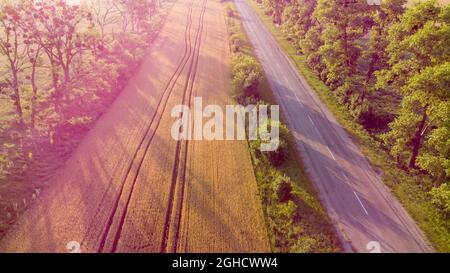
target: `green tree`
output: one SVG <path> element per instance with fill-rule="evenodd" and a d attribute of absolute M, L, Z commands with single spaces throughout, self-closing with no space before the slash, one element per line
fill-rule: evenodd
<path fill-rule="evenodd" d="M 336 90 L 343 103 L 352 104 L 352 96 L 360 90 L 360 81 L 358 78 L 357 64 L 361 54 L 361 49 L 358 42 L 364 34 L 365 27 L 364 23 L 366 18 L 368 5 L 366 1 L 362 0 L 319 0 L 314 12 L 314 16 L 322 28 L 321 37 L 323 44 L 319 49 L 319 53 L 322 61 L 326 68 L 326 82 L 331 88 Z"/>
<path fill-rule="evenodd" d="M 43 52 L 47 55 L 51 68 L 53 91 L 53 97 L 55 109 L 58 114 L 63 117 L 63 109 L 62 104 L 66 101 L 68 91 L 72 88 L 73 82 L 72 67 L 76 58 L 81 56 L 82 52 L 86 49 L 85 40 L 85 35 L 80 31 L 80 27 L 89 28 L 93 27 L 92 18 L 91 13 L 81 9 L 76 5 L 70 5 L 62 0 L 50 0 L 43 2 L 35 2 L 35 0 L 28 0 L 27 12 L 28 16 L 21 23 L 22 27 L 29 42 L 41 46 Z"/>
<path fill-rule="evenodd" d="M 388 59 L 386 48 L 389 44 L 388 35 L 388 31 L 391 26 L 398 21 L 405 9 L 404 6 L 407 0 L 386 0 L 381 2 L 381 5 L 374 5 L 369 8 L 369 16 L 366 22 L 368 34 L 362 38 L 363 49 L 361 59 L 359 62 L 359 68 L 361 75 L 361 80 L 362 84 L 354 105 L 354 116 L 358 117 L 358 121 L 367 129 L 376 132 L 387 130 L 387 125 L 394 117 L 395 112 L 393 111 L 398 104 L 399 96 L 388 89 L 380 89 L 376 88 L 377 79 L 376 74 L 378 71 L 389 68 Z"/>
<path fill-rule="evenodd" d="M 404 6 L 407 0 L 384 0 L 379 7 L 375 5 L 371 13 L 371 18 L 373 21 L 373 25 L 369 32 L 369 38 L 367 48 L 363 54 L 364 62 L 368 64 L 367 70 L 365 76 L 366 87 L 364 91 L 367 92 L 362 92 L 359 99 L 361 104 L 363 102 L 368 91 L 370 92 L 376 83 L 375 72 L 384 69 L 388 69 L 388 55 L 385 49 L 389 46 L 388 31 L 390 26 L 398 21 L 400 17 L 404 12 Z"/>
<path fill-rule="evenodd" d="M 266 0 L 266 5 L 269 9 L 272 15 L 273 21 L 276 24 L 281 24 L 282 22 L 282 16 L 284 9 L 286 6 L 288 2 L 289 1 L 283 0 Z"/>
<path fill-rule="evenodd" d="M 304 40 L 307 33 L 313 25 L 314 23 L 312 16 L 315 7 L 318 2 L 315 0 L 300 0 L 291 2 L 284 10 L 282 16 L 283 27 L 284 31 L 288 34 L 288 37 L 296 48 L 298 50 L 303 53 L 301 49 L 301 42 Z"/>
<path fill-rule="evenodd" d="M 320 25 L 314 24 L 307 32 L 304 39 L 300 41 L 300 46 L 303 53 L 306 57 L 307 64 L 317 73 L 319 73 L 322 80 L 326 80 L 326 73 L 325 66 L 321 59 L 321 55 L 318 50 L 323 44 L 321 36 L 322 29 Z"/>
<path fill-rule="evenodd" d="M 386 48 L 389 67 L 377 74 L 377 88 L 384 88 L 389 86 L 397 90 L 401 89 L 409 78 L 425 67 L 436 64 L 448 57 L 448 43 L 445 43 L 448 30 L 448 12 L 449 7 L 444 9 L 437 4 L 435 0 L 429 0 L 412 7 L 414 8 L 407 9 L 398 22 L 389 27 L 388 38 L 389 43 Z"/>
<path fill-rule="evenodd" d="M 423 153 L 420 157 L 420 165 L 425 169 L 436 175 L 441 173 L 448 168 L 450 139 L 449 128 L 450 120 L 449 116 L 450 96 L 450 62 L 444 64 L 426 68 L 420 73 L 412 77 L 402 89 L 405 96 L 402 101 L 400 113 L 396 120 L 390 124 L 391 131 L 384 135 L 384 138 L 391 148 L 391 153 L 397 157 L 401 163 L 409 160 L 408 166 L 412 168 L 416 167 L 416 160 L 418 157 L 421 148 L 425 140 L 428 149 L 423 149 Z"/>
<path fill-rule="evenodd" d="M 450 218 L 450 183 L 446 183 L 448 184 L 443 184 L 439 187 L 433 188 L 430 194 L 432 198 L 432 202 L 437 208 L 441 210 L 447 218 Z"/>
<path fill-rule="evenodd" d="M 257 89 L 260 82 L 263 74 L 262 69 L 256 59 L 250 56 L 241 54 L 238 54 L 233 57 L 232 62 L 232 67 L 233 81 L 232 79 L 233 93 L 234 97 L 240 101 L 246 97 L 252 96 L 257 97 Z"/>
<path fill-rule="evenodd" d="M 408 86 L 412 90 L 426 90 L 429 106 L 427 128 L 425 132 L 423 147 L 420 154 L 414 150 L 413 157 L 417 154 L 417 162 L 418 166 L 427 171 L 434 176 L 439 178 L 439 183 L 443 182 L 447 175 L 450 175 L 450 62 L 443 63 L 445 64 L 427 68 L 420 74 L 413 78 Z"/>
<path fill-rule="evenodd" d="M 398 158 L 399 163 L 404 164 L 411 168 L 416 168 L 419 158 L 419 166 L 435 175 L 448 171 L 448 105 L 450 97 L 449 65 L 450 57 L 450 20 L 450 7 L 443 8 L 434 1 L 427 1 L 405 12 L 398 23 L 394 24 L 389 32 L 390 41 L 388 49 L 390 69 L 385 70 L 380 73 L 378 81 L 384 86 L 389 86 L 400 91 L 403 96 L 401 107 L 398 117 L 390 125 L 391 131 L 383 136 L 384 141 L 391 149 L 391 153 Z"/>

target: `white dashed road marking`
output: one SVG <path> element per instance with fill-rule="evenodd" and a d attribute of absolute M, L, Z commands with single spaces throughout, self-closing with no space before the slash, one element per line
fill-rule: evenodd
<path fill-rule="evenodd" d="M 359 202 L 361 206 L 366 214 L 367 215 L 369 215 L 366 209 L 361 201 L 359 197 L 355 191 L 353 191 L 353 192 L 355 196 Z"/>

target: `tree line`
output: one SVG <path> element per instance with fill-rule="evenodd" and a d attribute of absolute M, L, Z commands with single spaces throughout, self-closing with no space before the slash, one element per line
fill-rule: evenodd
<path fill-rule="evenodd" d="M 406 0 L 389 0 L 381 1 L 381 5 L 369 5 L 366 0 L 256 0 L 265 7 L 265 13 L 271 16 L 274 23 L 279 25 L 300 54 L 304 55 L 309 66 L 332 91 L 341 103 L 346 106 L 353 116 L 374 138 L 378 139 L 403 169 L 425 172 L 432 176 L 437 186 L 450 179 L 450 6 L 444 6 L 433 0 L 422 1 L 409 8 L 405 8 Z"/>
<path fill-rule="evenodd" d="M 7 0 L 0 2 L 0 177 L 8 172 L 9 167 L 18 167 L 18 163 L 31 159 L 36 151 L 46 145 L 61 145 L 79 131 L 83 130 L 105 110 L 114 97 L 124 86 L 141 59 L 157 27 L 159 11 L 161 4 L 160 0 L 95 0 L 85 1 L 79 6 L 63 0 Z"/>

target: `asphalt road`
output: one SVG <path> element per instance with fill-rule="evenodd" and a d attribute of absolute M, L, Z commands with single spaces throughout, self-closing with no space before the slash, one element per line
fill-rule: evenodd
<path fill-rule="evenodd" d="M 167 17 L 166 22 L 145 57 L 140 68 L 110 108 L 96 123 L 69 160 L 52 181 L 48 182 L 40 197 L 17 221 L 0 241 L 0 252 L 66 252 L 73 250 L 88 252 L 269 252 L 270 248 L 250 156 L 246 141 L 175 141 L 170 134 L 176 119 L 170 115 L 176 105 L 191 105 L 194 96 L 201 96 L 205 105 L 214 104 L 224 106 L 231 103 L 231 83 L 229 43 L 224 14 L 224 5 L 218 0 L 180 0 L 175 3 Z"/>
<path fill-rule="evenodd" d="M 369 163 L 323 103 L 318 98 L 283 51 L 272 35 L 245 0 L 235 0 L 239 12 L 244 26 L 266 73 L 267 77 L 286 120 L 288 126 L 293 133 L 296 140 L 296 146 L 328 212 L 337 230 L 346 251 L 365 252 L 376 250 L 378 244 L 381 252 L 430 252 L 434 251 L 417 225 L 385 185 Z"/>

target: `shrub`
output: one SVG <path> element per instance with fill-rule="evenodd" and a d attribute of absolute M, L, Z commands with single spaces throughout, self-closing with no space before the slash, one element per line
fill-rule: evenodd
<path fill-rule="evenodd" d="M 288 156 L 287 144 L 285 140 L 284 139 L 280 139 L 280 143 L 278 149 L 274 151 L 268 152 L 263 152 L 264 155 L 265 153 L 267 157 L 272 164 L 277 167 L 282 166 L 285 162 Z"/>
<path fill-rule="evenodd" d="M 251 142 L 251 146 L 259 157 L 268 160 L 273 166 L 278 167 L 282 166 L 285 162 L 287 160 L 289 151 L 288 147 L 288 143 L 287 143 L 289 135 L 289 131 L 287 127 L 282 123 L 278 121 L 273 121 L 268 118 L 267 123 L 261 125 L 258 129 L 258 140 Z M 272 123 L 278 124 L 279 128 L 279 143 L 278 148 L 274 151 L 260 151 L 261 143 L 262 145 L 260 134 L 260 129 L 266 127 L 270 133 Z"/>
<path fill-rule="evenodd" d="M 232 5 L 230 4 L 229 3 L 226 7 L 226 12 L 227 16 L 232 18 L 236 17 L 236 15 L 235 10 L 234 10 Z"/>
<path fill-rule="evenodd" d="M 435 188 L 432 189 L 430 193 L 432 197 L 432 203 L 448 218 L 446 219 L 450 218 L 450 184 L 446 183 L 448 184 L 444 184 L 439 187 Z"/>
<path fill-rule="evenodd" d="M 241 54 L 236 54 L 232 60 L 232 72 L 233 78 L 232 82 L 233 92 L 233 96 L 238 102 L 242 102 L 243 98 L 251 96 L 258 97 L 258 86 L 263 76 L 261 67 L 256 59 L 250 56 Z"/>
<path fill-rule="evenodd" d="M 288 201 L 278 206 L 280 218 L 283 219 L 284 219 L 285 222 L 292 224 L 295 217 L 295 215 L 297 212 L 298 207 L 297 206 L 292 200 L 288 200 Z"/>
<path fill-rule="evenodd" d="M 279 175 L 281 176 L 276 177 L 273 183 L 274 189 L 274 193 L 275 191 L 278 200 L 283 203 L 287 202 L 291 199 L 293 187 L 292 186 L 292 182 L 288 176 L 284 175 Z"/>
<path fill-rule="evenodd" d="M 230 39 L 231 49 L 233 53 L 238 53 L 245 45 L 245 43 L 242 38 L 240 34 L 235 33 L 230 36 Z"/>

